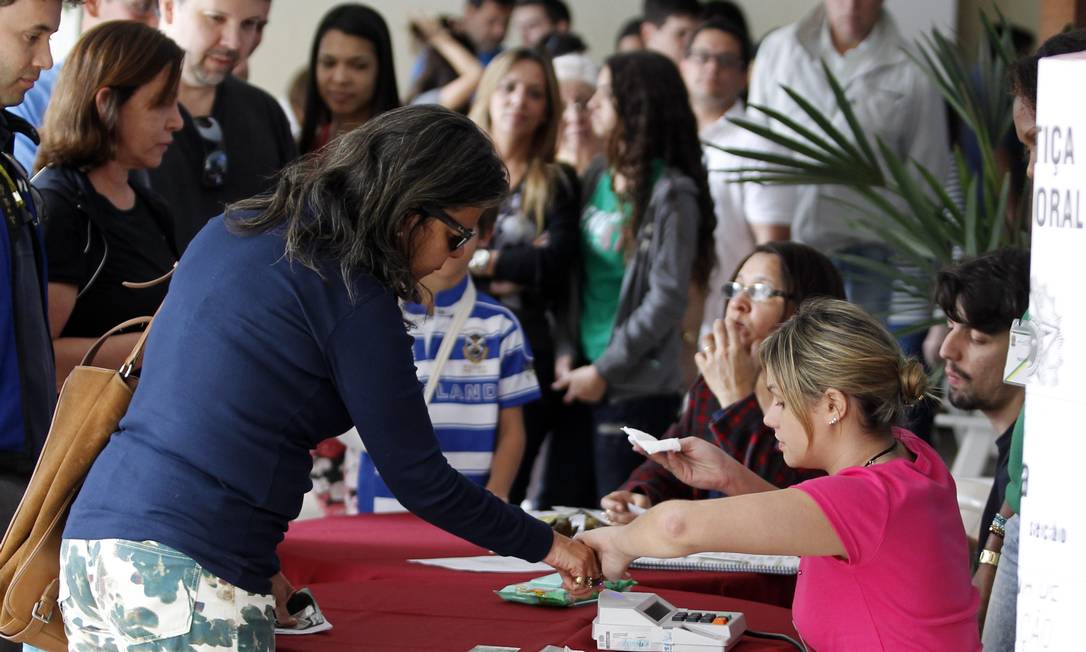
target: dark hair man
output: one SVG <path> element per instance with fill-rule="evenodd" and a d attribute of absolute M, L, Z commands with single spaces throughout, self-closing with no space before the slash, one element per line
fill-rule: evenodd
<path fill-rule="evenodd" d="M 741 96 L 746 84 L 752 48 L 746 31 L 733 22 L 718 18 L 714 18 L 696 27 L 679 67 L 697 120 L 700 140 L 714 146 L 703 148 L 717 223 L 714 232 L 715 265 L 709 284 L 710 288 L 721 288 L 742 260 L 759 244 L 774 240 L 788 240 L 792 215 L 791 206 L 781 200 L 781 189 L 756 184 L 735 182 L 735 174 L 728 171 L 748 166 L 749 162 L 735 155 L 725 152 L 721 148 L 772 151 L 776 149 L 770 142 L 733 124 L 729 119 L 747 117 L 746 108 Z M 709 332 L 714 321 L 723 315 L 725 301 L 721 291 L 710 291 L 705 300 L 701 328 L 703 334 Z"/>
<path fill-rule="evenodd" d="M 982 255 L 941 271 L 936 280 L 936 302 L 946 315 L 949 331 L 938 353 L 945 363 L 949 403 L 962 410 L 980 410 L 989 420 L 995 432 L 1001 433 L 996 442 L 999 453 L 994 483 L 982 517 L 977 550 L 983 550 L 993 516 L 1001 507 L 1009 477 L 1007 465 L 1013 427 L 1024 402 L 1024 388 L 1003 383 L 1011 323 L 1025 312 L 1029 303 L 1029 252 L 1008 248 Z"/>
<path fill-rule="evenodd" d="M 47 318 L 43 236 L 38 208 L 24 169 L 11 157 L 16 132 L 36 141 L 35 128 L 5 109 L 21 103 L 43 71 L 53 67 L 49 37 L 59 29 L 62 0 L 0 0 L 0 217 L 5 228 L 0 228 L 0 524 L 6 529 L 20 501 L 49 427 L 56 397 L 53 353 Z M 20 650 L 21 645 L 0 641 L 0 650 Z"/>
<path fill-rule="evenodd" d="M 620 53 L 644 49 L 644 42 L 641 35 L 641 26 L 643 21 L 642 17 L 638 16 L 626 21 L 620 28 L 616 36 L 614 49 L 616 53 Z"/>
<path fill-rule="evenodd" d="M 513 11 L 511 21 L 519 34 L 522 45 L 529 47 L 536 47 L 547 36 L 554 33 L 563 34 L 569 33 L 571 28 L 571 16 L 567 4 L 561 0 L 517 0 L 516 6 Z"/>
<path fill-rule="evenodd" d="M 175 214 L 176 245 L 182 251 L 210 218 L 222 212 L 226 204 L 267 191 L 270 177 L 298 155 L 288 121 L 277 101 L 269 94 L 231 75 L 238 63 L 249 56 L 258 43 L 270 9 L 270 0 L 161 0 L 161 29 L 186 51 L 178 97 L 183 107 L 184 128 L 177 133 L 159 168 L 150 173 L 151 187 L 165 198 Z"/>
<path fill-rule="evenodd" d="M 486 66 L 502 49 L 515 3 L 515 0 L 465 0 L 463 17 L 456 26 L 468 36 L 482 65 Z"/>
<path fill-rule="evenodd" d="M 696 27 L 701 10 L 701 6 L 698 0 L 645 0 L 643 4 L 643 20 L 641 24 L 641 35 L 645 48 L 656 51 L 668 57 L 678 66 L 682 61 L 691 35 Z"/>

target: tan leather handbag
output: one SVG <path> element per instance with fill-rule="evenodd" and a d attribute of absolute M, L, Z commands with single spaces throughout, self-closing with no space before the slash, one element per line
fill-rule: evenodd
<path fill-rule="evenodd" d="M 69 508 L 93 462 L 117 427 L 127 409 L 136 384 L 136 378 L 131 373 L 142 352 L 152 321 L 150 316 L 125 321 L 99 338 L 64 382 L 48 435 L 27 489 L 0 545 L 0 636 L 11 641 L 26 643 L 50 652 L 67 650 L 67 641 L 57 601 L 58 595 L 61 539 Z M 141 324 L 147 325 L 119 371 L 91 366 L 97 353 L 108 337 Z"/>

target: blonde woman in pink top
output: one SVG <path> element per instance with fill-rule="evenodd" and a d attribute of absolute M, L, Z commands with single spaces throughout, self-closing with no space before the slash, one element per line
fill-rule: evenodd
<path fill-rule="evenodd" d="M 766 371 L 773 404 L 765 416 L 789 466 L 825 470 L 828 475 L 778 490 L 712 444 L 696 437 L 683 438 L 681 452 L 651 456 L 688 485 L 727 494 L 727 498 L 702 501 L 666 501 L 626 526 L 593 530 L 580 538 L 599 553 L 606 576 L 616 578 L 638 556 L 675 557 L 705 550 L 802 556 L 793 609 L 795 627 L 810 650 L 981 650 L 976 619 L 979 597 L 971 585 L 969 549 L 957 506 L 955 485 L 946 466 L 931 447 L 907 431 L 895 427 L 907 405 L 925 396 L 928 383 L 918 362 L 904 359 L 893 337 L 862 309 L 839 300 L 817 299 L 806 302 L 793 318 L 763 342 L 759 358 Z"/>

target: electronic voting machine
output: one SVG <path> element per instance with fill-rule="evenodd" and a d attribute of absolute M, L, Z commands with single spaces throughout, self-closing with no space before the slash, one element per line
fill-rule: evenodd
<path fill-rule="evenodd" d="M 679 609 L 652 593 L 622 593 L 608 590 L 601 593 L 598 600 L 598 614 L 593 623 L 593 635 L 599 650 L 637 650 L 667 652 L 724 652 L 738 643 L 746 629 L 745 616 L 738 612 L 706 611 Z"/>

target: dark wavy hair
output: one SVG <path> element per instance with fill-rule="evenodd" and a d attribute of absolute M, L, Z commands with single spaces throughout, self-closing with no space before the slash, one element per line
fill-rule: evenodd
<path fill-rule="evenodd" d="M 698 238 L 693 270 L 693 282 L 704 288 L 714 263 L 713 232 L 716 221 L 708 185 L 696 120 L 688 100 L 687 90 L 674 63 L 663 55 L 646 50 L 613 55 L 604 62 L 612 75 L 612 89 L 618 121 L 607 144 L 607 158 L 612 170 L 626 178 L 631 183 L 626 198 L 632 205 L 631 233 L 638 232 L 652 193 L 652 164 L 658 161 L 692 179 L 696 185 L 699 211 Z M 632 237 L 627 240 L 633 244 L 637 239 Z"/>
<path fill-rule="evenodd" d="M 329 10 L 321 20 L 313 40 L 308 68 L 308 78 L 304 108 L 304 117 L 299 140 L 299 149 L 303 154 L 313 150 L 318 128 L 331 120 L 331 112 L 319 95 L 316 73 L 320 43 L 327 31 L 334 30 L 369 41 L 373 46 L 376 54 L 378 71 L 371 104 L 374 116 L 399 106 L 399 96 L 396 79 L 390 35 L 386 22 L 378 12 L 368 6 L 360 4 L 341 4 Z"/>
<path fill-rule="evenodd" d="M 360 272 L 370 273 L 404 300 L 418 301 L 417 283 L 411 272 L 411 252 L 425 225 L 428 208 L 494 207 L 508 194 L 507 172 L 488 137 L 469 119 L 436 105 L 402 107 L 380 114 L 318 152 L 302 158 L 282 170 L 272 192 L 233 204 L 226 211 L 231 229 L 244 235 L 281 230 L 285 239 L 285 256 L 319 273 L 331 261 L 338 264 L 343 282 L 353 298 L 353 278 Z"/>
<path fill-rule="evenodd" d="M 770 241 L 755 247 L 736 267 L 730 280 L 734 281 L 741 269 L 752 256 L 761 253 L 775 255 L 778 259 L 784 287 L 776 288 L 789 294 L 784 313 L 785 319 L 794 314 L 800 305 L 808 299 L 819 297 L 847 300 L 843 282 L 840 273 L 827 256 L 810 246 L 792 241 Z"/>
<path fill-rule="evenodd" d="M 940 271 L 936 278 L 935 302 L 950 320 L 988 334 L 995 334 L 1008 330 L 1014 320 L 1020 317 L 1028 309 L 1030 286 L 1030 253 L 1020 248 L 1004 248 L 961 261 Z"/>
<path fill-rule="evenodd" d="M 98 167 L 115 158 L 117 147 L 117 132 L 120 110 L 139 88 L 151 83 L 165 70 L 165 83 L 153 101 L 155 106 L 163 107 L 176 104 L 184 52 L 167 35 L 136 21 L 109 21 L 90 30 L 78 40 L 60 73 L 42 128 L 42 141 L 35 164 L 36 169 L 51 165 L 61 165 L 89 169 Z M 104 109 L 99 111 L 95 96 L 103 87 L 110 90 Z"/>

